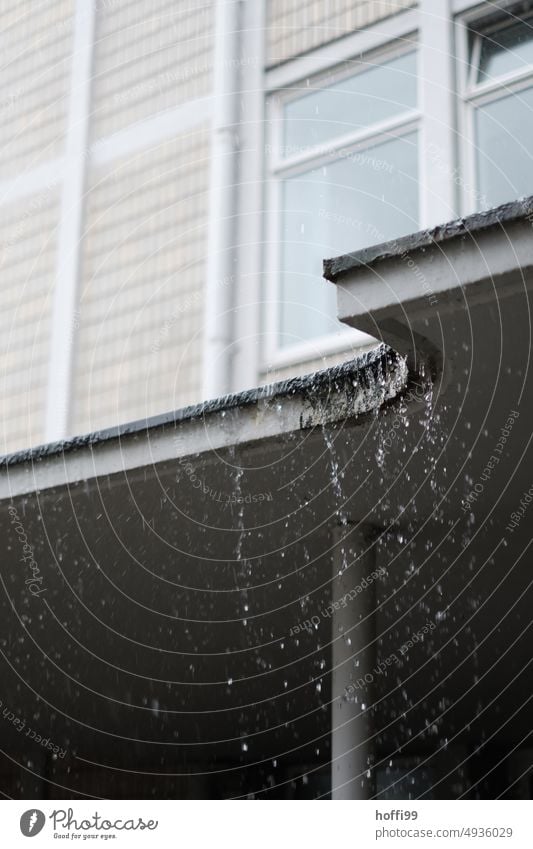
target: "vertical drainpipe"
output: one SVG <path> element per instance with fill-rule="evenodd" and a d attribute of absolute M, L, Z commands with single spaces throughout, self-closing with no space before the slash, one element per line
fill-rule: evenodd
<path fill-rule="evenodd" d="M 74 27 L 69 101 L 65 147 L 65 165 L 62 184 L 60 218 L 58 230 L 56 275 L 52 307 L 52 318 L 45 427 L 45 441 L 50 442 L 63 439 L 68 435 L 74 350 L 77 325 L 79 259 L 83 225 L 85 186 L 91 91 L 94 28 L 96 11 L 95 4 L 84 0 L 76 0 L 73 23 Z"/>
<path fill-rule="evenodd" d="M 235 286 L 234 239 L 237 162 L 237 113 L 239 82 L 240 14 L 241 0 L 215 0 L 215 36 L 213 74 L 213 108 L 211 128 L 211 155 L 205 307 L 202 395 L 204 400 L 228 393 L 230 387 L 232 323 L 231 308 L 233 291 Z"/>
<path fill-rule="evenodd" d="M 338 602 L 338 609 L 333 612 L 331 623 L 332 656 L 331 729 L 331 799 L 336 800 L 359 800 L 372 798 L 374 779 L 371 768 L 373 751 L 372 736 L 372 714 L 370 708 L 374 695 L 372 681 L 375 664 L 375 620 L 376 616 L 375 587 L 369 577 L 375 569 L 375 529 L 368 524 L 356 523 L 347 535 L 347 527 L 334 527 L 333 532 L 332 602 Z M 357 594 L 353 600 L 346 600 L 355 588 Z"/>
<path fill-rule="evenodd" d="M 240 103 L 240 142 L 236 237 L 238 248 L 238 268 L 235 292 L 235 308 L 233 331 L 235 342 L 235 354 L 232 362 L 231 391 L 240 391 L 258 384 L 261 368 L 260 345 L 262 325 L 261 305 L 263 285 L 262 270 L 264 210 L 264 159 L 265 125 L 266 4 L 269 0 L 248 0 L 243 6 L 241 55 L 243 68 Z"/>
<path fill-rule="evenodd" d="M 420 178 L 422 190 L 420 216 L 420 224 L 422 228 L 432 227 L 455 218 L 458 212 L 455 179 L 455 122 L 454 101 L 455 97 L 453 20 L 451 0 L 419 0 L 419 63 L 418 78 L 420 107 L 422 115 Z"/>

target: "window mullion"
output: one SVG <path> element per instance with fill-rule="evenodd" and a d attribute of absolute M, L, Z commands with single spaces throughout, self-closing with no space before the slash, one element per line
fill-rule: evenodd
<path fill-rule="evenodd" d="M 398 135 L 402 135 L 415 129 L 420 119 L 420 113 L 416 110 L 386 120 L 346 135 L 336 137 L 314 148 L 310 148 L 304 152 L 287 158 L 277 158 L 272 164 L 272 172 L 278 174 L 284 174 L 291 171 L 322 164 L 333 161 L 338 158 L 344 153 L 353 153 L 358 150 L 370 148 L 388 139 L 388 134 L 393 132 Z"/>
<path fill-rule="evenodd" d="M 499 97 L 517 93 L 526 88 L 532 87 L 533 79 L 533 69 L 529 68 L 520 73 L 507 76 L 477 86 L 469 90 L 465 96 L 465 100 L 469 102 L 480 102 L 493 100 Z"/>

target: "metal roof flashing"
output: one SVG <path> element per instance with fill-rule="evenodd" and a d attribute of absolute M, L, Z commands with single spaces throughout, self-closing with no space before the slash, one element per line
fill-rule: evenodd
<path fill-rule="evenodd" d="M 337 421 L 362 419 L 396 397 L 405 386 L 408 378 L 405 359 L 386 346 L 380 345 L 350 361 L 326 370 L 226 396 L 162 415 L 75 437 L 64 442 L 41 445 L 0 458 L 0 500 L 44 488 L 121 472 L 191 455 L 214 451 L 236 445 L 277 437 L 285 433 L 312 428 Z"/>
<path fill-rule="evenodd" d="M 349 419 L 360 423 L 403 393 L 410 374 L 422 374 L 428 359 L 442 368 L 438 355 L 444 351 L 446 340 L 459 335 L 452 323 L 460 318 L 475 319 L 475 306 L 493 304 L 496 285 L 498 298 L 524 291 L 533 280 L 533 198 L 528 198 L 390 242 L 324 261 L 325 277 L 337 285 L 339 319 L 374 336 L 384 343 L 344 364 L 315 373 L 221 397 L 172 412 L 21 451 L 0 458 L 0 500 L 46 488 L 122 472 L 188 456 L 279 437 L 286 434 Z M 447 386 L 441 372 L 440 388 Z"/>
<path fill-rule="evenodd" d="M 455 317 L 466 310 L 474 314 L 477 307 L 504 300 L 530 288 L 533 278 L 533 196 L 394 240 L 324 261 L 324 277 L 337 285 L 338 316 L 341 321 L 379 339 L 407 356 L 410 368 L 418 369 L 421 360 L 436 363 L 439 370 L 443 368 L 444 348 L 453 331 Z"/>
<path fill-rule="evenodd" d="M 360 250 L 324 260 L 323 265 L 324 277 L 331 282 L 340 283 L 343 275 L 347 275 L 358 269 L 371 267 L 387 260 L 402 258 L 406 254 L 411 254 L 416 251 L 423 251 L 430 247 L 468 236 L 473 236 L 494 228 L 503 228 L 507 225 L 526 220 L 533 226 L 533 195 L 488 210 L 457 219 L 392 240 L 376 244 Z"/>

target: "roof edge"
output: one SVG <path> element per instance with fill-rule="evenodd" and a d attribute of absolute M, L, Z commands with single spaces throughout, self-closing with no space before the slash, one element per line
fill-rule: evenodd
<path fill-rule="evenodd" d="M 419 231 L 408 235 L 336 257 L 323 260 L 323 276 L 334 284 L 345 274 L 358 269 L 369 266 L 438 244 L 524 219 L 533 222 L 533 195 L 491 209 L 484 212 L 477 212 L 466 217 L 459 218 L 432 228 Z"/>
<path fill-rule="evenodd" d="M 401 360 L 401 356 L 386 345 L 380 344 L 374 349 L 341 364 L 300 377 L 296 377 L 221 397 L 166 413 L 73 437 L 64 441 L 48 443 L 0 456 L 0 472 L 16 465 L 65 454 L 88 447 L 153 431 L 187 421 L 197 420 L 222 411 L 248 407 L 261 402 L 309 394 L 315 395 L 339 388 L 348 379 L 374 368 L 381 363 L 390 365 Z"/>

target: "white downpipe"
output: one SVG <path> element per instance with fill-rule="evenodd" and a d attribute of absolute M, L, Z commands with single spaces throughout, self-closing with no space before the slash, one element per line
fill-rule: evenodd
<path fill-rule="evenodd" d="M 237 133 L 237 103 L 239 84 L 239 48 L 240 0 L 216 0 L 214 67 L 213 111 L 211 129 L 211 161 L 205 305 L 205 314 L 203 360 L 203 398 L 207 399 L 226 394 L 230 388 L 231 345 L 231 294 L 234 288 L 234 226 L 236 183 Z"/>
<path fill-rule="evenodd" d="M 375 568 L 375 549 L 372 545 L 375 529 L 360 522 L 348 535 L 346 526 L 333 528 L 334 547 L 333 553 L 332 602 L 338 602 L 347 598 L 356 586 L 366 587 L 353 601 L 346 602 L 333 613 L 331 621 L 332 635 L 331 752 L 331 799 L 336 800 L 359 800 L 371 797 L 372 779 L 369 775 L 372 750 L 371 740 L 372 734 L 369 706 L 372 702 L 371 684 L 366 684 L 365 674 L 370 673 L 370 683 L 375 663 L 375 586 L 368 581 Z M 357 678 L 365 681 L 361 690 L 353 685 Z M 349 634 L 349 643 L 344 639 Z M 351 564 L 346 570 L 345 563 Z"/>
<path fill-rule="evenodd" d="M 80 244 L 83 226 L 86 160 L 91 91 L 95 6 L 85 0 L 77 0 L 75 6 L 71 80 L 66 145 L 57 251 L 56 275 L 52 309 L 51 344 L 49 360 L 47 405 L 45 425 L 45 441 L 50 442 L 64 439 L 68 434 L 74 349 L 78 325 L 78 283 Z"/>
<path fill-rule="evenodd" d="M 418 74 L 422 120 L 420 170 L 421 196 L 420 227 L 432 227 L 455 218 L 458 213 L 456 202 L 454 131 L 455 122 L 454 107 L 454 66 L 453 21 L 450 8 L 450 0 L 420 0 L 419 6 L 420 24 L 419 70 Z"/>

